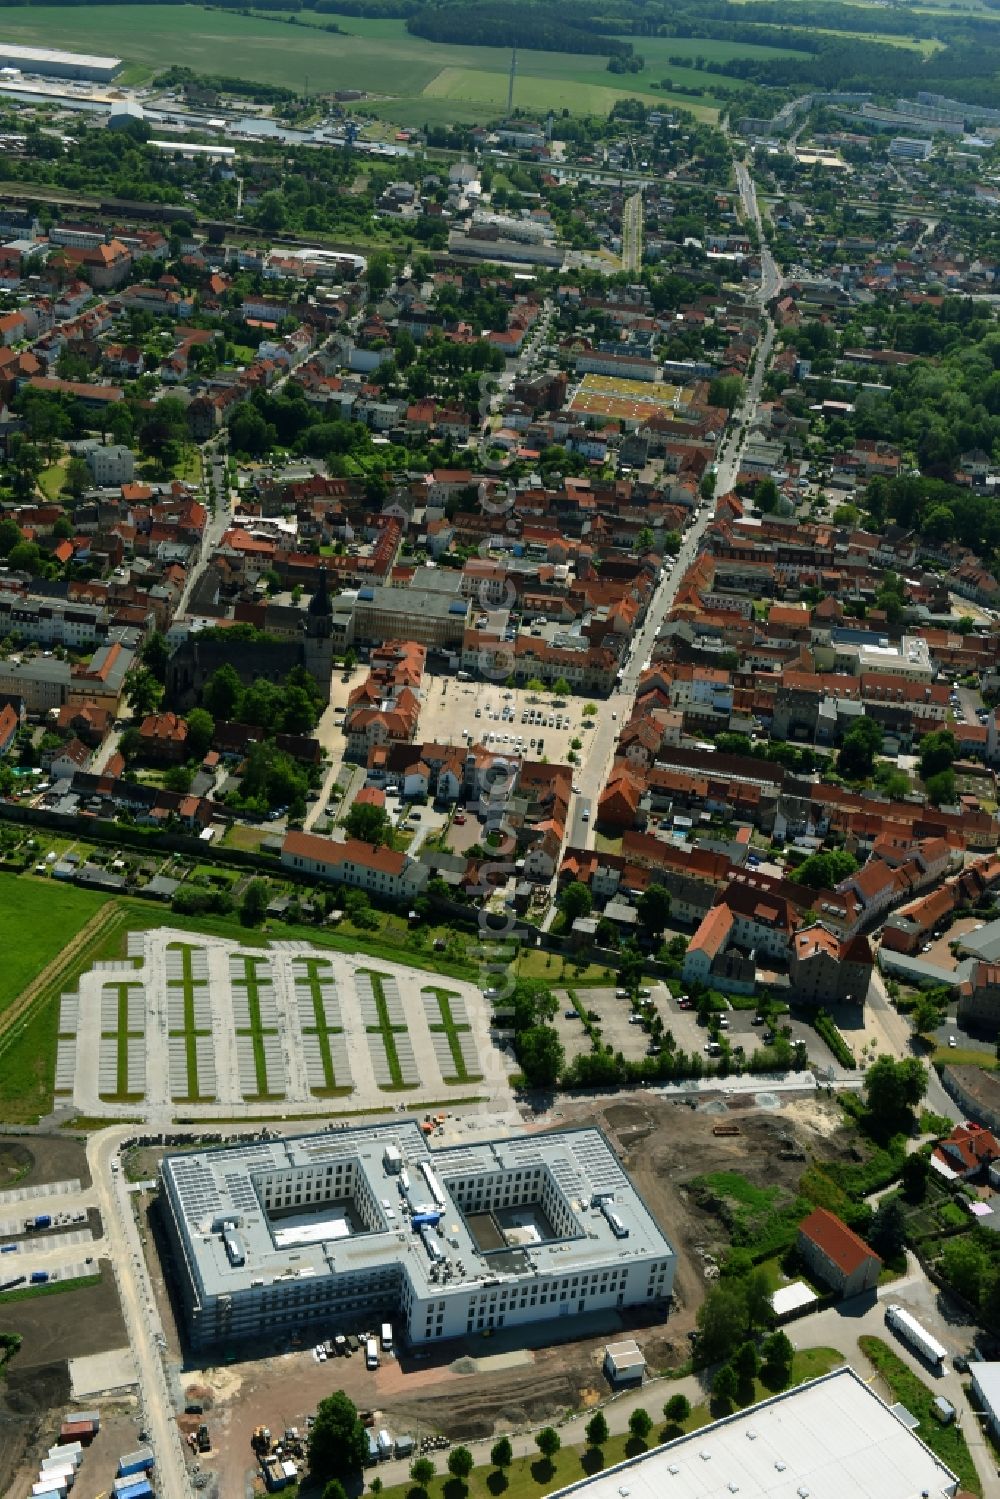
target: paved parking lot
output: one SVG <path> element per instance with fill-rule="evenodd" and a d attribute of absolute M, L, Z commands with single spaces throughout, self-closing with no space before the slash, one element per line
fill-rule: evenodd
<path fill-rule="evenodd" d="M 983 699 L 979 691 L 963 686 L 953 688 L 955 696 L 952 701 L 956 719 L 972 724 L 984 721 L 979 716 L 984 709 Z"/>
<path fill-rule="evenodd" d="M 580 1004 L 588 1011 L 598 1014 L 603 1042 L 630 1060 L 637 1060 L 645 1055 L 649 1042 L 648 1034 L 641 1025 L 631 1023 L 632 1007 L 628 999 L 616 997 L 614 988 L 580 988 L 574 991 Z M 554 991 L 559 1003 L 556 1025 L 569 1059 L 578 1052 L 590 1051 L 590 1043 L 582 1021 L 568 1016 L 572 1001 L 564 989 Z"/>
<path fill-rule="evenodd" d="M 593 1006 L 600 1011 L 603 1040 L 616 1052 L 620 1051 L 627 1060 L 637 1060 L 646 1055 L 649 1044 L 649 1035 L 642 1025 L 632 1022 L 633 1010 L 630 999 L 616 998 L 614 990 L 590 991 L 607 997 Z M 657 1005 L 655 1000 L 651 1009 L 658 1009 L 666 1021 L 662 1005 Z"/>
<path fill-rule="evenodd" d="M 956 960 L 949 945 L 971 932 L 980 928 L 985 922 L 980 918 L 968 917 L 956 920 L 947 931 L 931 942 L 927 951 L 920 949 L 918 956 L 929 963 L 948 969 L 956 967 Z"/>
<path fill-rule="evenodd" d="M 563 990 L 554 991 L 559 1004 L 554 1021 L 554 1027 L 564 1050 L 567 1063 L 572 1061 L 577 1055 L 588 1054 L 591 1050 L 590 1038 L 583 1023 L 574 1009 L 568 995 Z M 572 1016 L 568 1013 L 573 1010 Z"/>
<path fill-rule="evenodd" d="M 652 992 L 657 1011 L 661 1014 L 665 1027 L 671 1030 L 680 1050 L 703 1052 L 708 1038 L 708 1028 L 700 1025 L 695 1010 L 682 1010 L 665 985 L 654 985 Z M 747 1056 L 763 1044 L 764 1028 L 753 1024 L 754 1009 L 728 1009 L 725 1015 L 727 1037 L 733 1047 L 742 1045 Z M 780 1024 L 791 1028 L 793 1042 L 801 1040 L 806 1043 L 810 1057 L 819 1072 L 831 1067 L 841 1071 L 828 1047 L 806 1021 L 785 1015 L 781 1017 Z M 846 1032 L 849 1042 L 853 1038 Z"/>
<path fill-rule="evenodd" d="M 388 1094 L 409 1108 L 446 1098 L 450 1089 L 473 1091 L 503 1109 L 510 1104 L 509 1061 L 494 1047 L 489 1034 L 490 1007 L 476 985 L 400 965 L 289 941 L 247 951 L 234 942 L 161 928 L 130 933 L 128 958 L 99 965 L 81 977 L 78 996 L 62 1006 L 59 1081 L 76 1106 L 88 1114 L 141 1116 L 157 1121 L 171 1116 L 180 1105 L 186 1115 L 227 1107 L 237 1113 L 290 1105 L 319 1113 L 336 1104 L 356 1109 L 385 1108 Z M 133 1036 L 143 1039 L 141 1070 L 134 1065 Z"/>
<path fill-rule="evenodd" d="M 584 728 L 583 710 L 589 699 L 573 695 L 557 701 L 549 690 L 538 693 L 480 682 L 462 683 L 451 677 L 426 677 L 418 734 L 423 741 L 462 744 L 469 742 L 462 732 L 467 729 L 473 742 L 487 742 L 491 748 L 512 749 L 519 735 L 523 737 L 525 758 L 538 758 L 542 753 L 551 762 L 566 763 L 574 737 L 582 740 L 581 759 L 585 758 L 596 730 Z M 532 712 L 545 720 L 534 724 L 526 721 Z M 564 723 L 560 729 L 554 725 L 560 715 Z M 543 741 L 541 752 L 537 745 L 538 738 Z"/>
<path fill-rule="evenodd" d="M 431 804 L 416 806 L 394 794 L 387 793 L 385 807 L 396 828 L 413 835 L 406 851 L 414 857 L 426 838 L 447 826 L 449 819 L 449 810 L 437 808 Z"/>

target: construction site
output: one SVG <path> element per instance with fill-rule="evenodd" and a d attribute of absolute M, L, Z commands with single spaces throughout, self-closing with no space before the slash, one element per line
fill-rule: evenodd
<path fill-rule="evenodd" d="M 262 1359 L 227 1356 L 212 1364 L 184 1355 L 171 1296 L 150 1233 L 148 1259 L 172 1357 L 181 1365 L 185 1413 L 178 1421 L 189 1439 L 205 1421 L 211 1429 L 211 1450 L 199 1458 L 204 1471 L 218 1477 L 221 1493 L 239 1492 L 247 1471 L 261 1468 L 253 1445 L 258 1427 L 269 1429 L 268 1454 L 295 1462 L 294 1438 L 284 1441 L 285 1432 L 305 1433 L 318 1401 L 340 1387 L 370 1419 L 373 1441 L 388 1432 L 394 1457 L 397 1443 L 411 1437 L 417 1450 L 430 1439 L 467 1442 L 534 1427 L 609 1398 L 602 1367 L 607 1342 L 621 1336 L 637 1339 L 652 1378 L 688 1360 L 697 1311 L 731 1237 L 726 1217 L 697 1184 L 705 1173 L 739 1173 L 752 1189 L 775 1194 L 775 1202 L 794 1201 L 801 1176 L 810 1161 L 849 1162 L 856 1139 L 833 1100 L 809 1096 L 753 1095 L 704 1099 L 697 1107 L 645 1093 L 621 1102 L 567 1102 L 528 1123 L 529 1130 L 599 1125 L 649 1209 L 678 1252 L 672 1303 L 667 1318 L 638 1309 L 589 1313 L 560 1322 L 501 1329 L 418 1348 L 399 1347 L 374 1368 L 366 1367 L 365 1342 L 375 1329 L 358 1322 L 341 1350 L 320 1331 L 296 1341 L 292 1336 Z"/>

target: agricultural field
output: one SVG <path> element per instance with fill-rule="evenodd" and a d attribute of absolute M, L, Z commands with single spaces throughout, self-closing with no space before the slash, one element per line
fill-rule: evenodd
<path fill-rule="evenodd" d="M 293 24 L 258 15 L 236 14 L 194 6 L 143 6 L 118 5 L 6 11 L 5 36 L 12 42 L 48 45 L 55 33 L 67 49 L 115 53 L 126 59 L 125 83 L 146 81 L 157 67 L 195 62 L 204 70 L 316 92 L 348 87 L 366 90 L 378 99 L 377 112 L 392 120 L 421 124 L 490 119 L 505 105 L 510 54 L 507 49 L 441 45 L 407 34 L 403 21 L 340 16 L 333 18 L 298 17 Z M 802 56 L 791 49 L 675 38 L 642 40 L 639 50 L 647 57 L 646 73 L 626 81 L 608 73 L 601 58 L 550 52 L 521 52 L 515 101 L 528 110 L 569 109 L 575 112 L 607 113 L 621 97 L 640 97 L 650 104 L 679 104 L 704 119 L 714 119 L 736 82 L 694 69 L 695 56 L 715 61 L 737 55 Z M 666 55 L 690 55 L 693 66 L 668 69 L 680 85 L 705 87 L 706 95 L 691 99 L 650 89 L 667 70 Z"/>

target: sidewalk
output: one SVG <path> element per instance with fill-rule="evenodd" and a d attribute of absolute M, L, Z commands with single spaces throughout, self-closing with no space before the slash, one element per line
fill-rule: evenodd
<path fill-rule="evenodd" d="M 662 1424 L 662 1408 L 674 1394 L 684 1394 L 693 1406 L 705 1400 L 708 1392 L 699 1375 L 689 1375 L 675 1380 L 664 1377 L 651 1378 L 639 1388 L 624 1391 L 564 1420 L 554 1419 L 549 1423 L 558 1429 L 563 1447 L 582 1445 L 586 1442 L 585 1427 L 597 1410 L 603 1410 L 611 1435 L 627 1432 L 630 1415 L 638 1408 L 645 1409 L 653 1419 L 655 1430 Z M 386 1486 L 409 1481 L 412 1461 L 420 1455 L 419 1443 L 412 1459 L 389 1461 L 378 1465 L 377 1474 Z M 534 1429 L 527 1433 L 509 1434 L 514 1458 L 538 1457 Z M 490 1451 L 499 1435 L 487 1439 L 451 1444 L 467 1446 L 477 1467 L 488 1464 Z M 446 1469 L 448 1449 L 428 1454 L 439 1473 Z"/>

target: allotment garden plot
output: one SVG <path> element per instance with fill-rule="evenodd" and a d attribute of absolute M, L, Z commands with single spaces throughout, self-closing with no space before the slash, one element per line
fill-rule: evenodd
<path fill-rule="evenodd" d="M 97 964 L 82 976 L 77 990 L 61 996 L 55 1101 L 70 1101 L 83 1112 L 164 1120 L 179 1115 L 282 1111 L 292 1103 L 298 1112 L 382 1108 L 391 1100 L 410 1106 L 473 1095 L 505 1106 L 511 1101 L 505 1068 L 489 1037 L 489 1008 L 477 986 L 399 965 L 297 943 L 275 943 L 267 948 L 244 948 L 236 942 L 161 928 L 130 933 L 126 958 Z"/>

